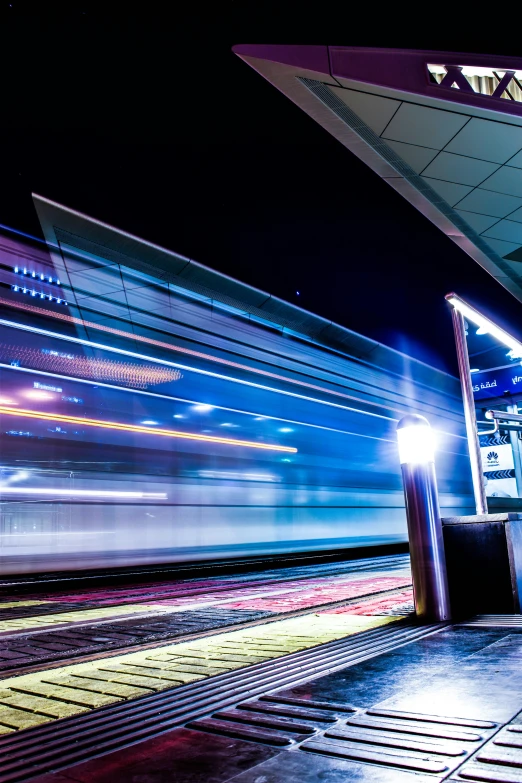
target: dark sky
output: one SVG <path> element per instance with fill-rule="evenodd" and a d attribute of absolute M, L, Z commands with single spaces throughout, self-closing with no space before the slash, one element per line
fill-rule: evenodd
<path fill-rule="evenodd" d="M 231 52 L 233 43 L 319 43 L 510 54 L 520 56 L 520 43 L 508 41 L 505 23 L 497 25 L 488 11 L 472 29 L 469 16 L 452 7 L 402 4 L 371 5 L 367 12 L 354 4 L 258 3 L 127 3 L 13 3 L 0 4 L 1 144 L 0 222 L 31 233 L 40 231 L 30 197 L 31 190 L 178 252 L 434 364 L 455 371 L 451 321 L 443 295 L 452 289 L 488 310 L 518 333 L 522 305 L 355 157 Z"/>

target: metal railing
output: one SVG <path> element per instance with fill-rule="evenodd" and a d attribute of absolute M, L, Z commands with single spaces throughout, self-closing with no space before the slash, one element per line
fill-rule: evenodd
<path fill-rule="evenodd" d="M 521 414 L 492 410 L 488 410 L 485 414 L 487 420 L 493 422 L 493 428 L 486 431 L 479 431 L 479 435 L 494 434 L 499 431 L 500 426 L 504 429 L 510 431 L 522 431 L 522 416 Z M 520 422 L 518 423 L 505 423 L 507 422 Z M 484 422 L 476 422 L 480 424 Z"/>

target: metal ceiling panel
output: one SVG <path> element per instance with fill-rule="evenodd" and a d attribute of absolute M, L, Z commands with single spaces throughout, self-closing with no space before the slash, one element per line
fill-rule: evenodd
<path fill-rule="evenodd" d="M 382 133 L 400 106 L 400 102 L 395 100 L 374 95 L 364 92 L 359 92 L 341 88 L 331 87 L 331 91 L 342 101 L 354 111 L 373 131 L 379 135 Z"/>
<path fill-rule="evenodd" d="M 446 152 L 440 152 L 435 159 L 426 169 L 422 174 L 425 176 L 470 186 L 476 186 L 483 183 L 483 187 L 487 187 L 483 181 L 499 168 L 496 164 Z M 490 188 L 494 190 L 497 188 Z"/>
<path fill-rule="evenodd" d="M 503 258 L 516 251 L 519 249 L 519 245 L 506 241 L 492 238 L 484 237 L 490 247 L 493 248 L 496 253 Z M 515 273 L 519 273 L 518 266 L 514 268 Z"/>
<path fill-rule="evenodd" d="M 481 184 L 482 188 L 518 197 L 522 197 L 522 170 L 516 168 L 512 168 L 508 166 L 503 166 Z"/>
<path fill-rule="evenodd" d="M 512 167 L 522 168 L 522 149 L 521 151 L 508 160 L 508 165 Z"/>
<path fill-rule="evenodd" d="M 468 123 L 447 146 L 446 151 L 499 163 L 505 163 L 522 149 L 522 128 L 508 123 L 504 116 L 501 123 L 488 120 L 473 118 Z"/>
<path fill-rule="evenodd" d="M 432 149 L 390 140 L 387 139 L 386 142 L 390 148 L 406 162 L 412 168 L 415 173 L 419 173 L 423 171 L 434 158 L 438 154 L 436 150 Z"/>
<path fill-rule="evenodd" d="M 468 117 L 453 112 L 429 108 L 408 103 L 403 103 L 382 135 L 386 138 L 441 150 L 468 121 Z"/>
<path fill-rule="evenodd" d="M 467 194 L 471 192 L 471 187 L 431 178 L 422 176 L 423 178 L 451 207 L 463 199 Z"/>
<path fill-rule="evenodd" d="M 522 223 L 513 222 L 508 220 L 502 220 L 484 233 L 484 236 L 511 242 L 514 242 L 522 245 Z"/>
<path fill-rule="evenodd" d="M 498 218 L 483 215 L 458 209 L 456 212 L 461 215 L 464 220 L 470 225 L 473 230 L 480 234 L 498 222 Z"/>
<path fill-rule="evenodd" d="M 477 188 L 459 203 L 459 208 L 477 213 L 501 218 L 505 217 L 522 206 L 522 199 L 507 195 L 499 194 L 479 188 Z"/>
<path fill-rule="evenodd" d="M 512 212 L 509 216 L 509 220 L 513 221 L 522 222 L 522 207 Z"/>

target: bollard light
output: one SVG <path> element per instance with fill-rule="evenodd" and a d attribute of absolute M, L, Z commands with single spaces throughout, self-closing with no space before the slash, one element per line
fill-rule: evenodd
<path fill-rule="evenodd" d="M 401 465 L 406 463 L 415 464 L 424 464 L 430 462 L 434 462 L 434 451 L 435 453 L 433 433 L 428 421 L 424 417 L 416 415 L 407 416 L 401 420 L 398 426 L 397 431 L 399 455 Z"/>
<path fill-rule="evenodd" d="M 399 422 L 397 429 L 399 453 L 404 489 L 416 615 L 422 620 L 428 622 L 435 621 L 439 622 L 451 619 L 442 528 L 439 508 L 434 459 L 435 455 L 433 432 L 427 419 L 418 415 L 408 415 Z"/>

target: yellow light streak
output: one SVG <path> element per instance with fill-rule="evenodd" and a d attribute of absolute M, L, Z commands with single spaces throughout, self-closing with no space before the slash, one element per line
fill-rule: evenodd
<path fill-rule="evenodd" d="M 297 449 L 293 447 L 283 446 L 209 435 L 202 435 L 180 431 L 106 421 L 19 408 L 13 408 L 0 404 L 0 414 L 2 414 L 62 423 L 77 424 L 83 426 L 97 427 L 105 429 L 175 438 L 226 445 L 236 446 L 289 453 L 297 453 Z"/>

